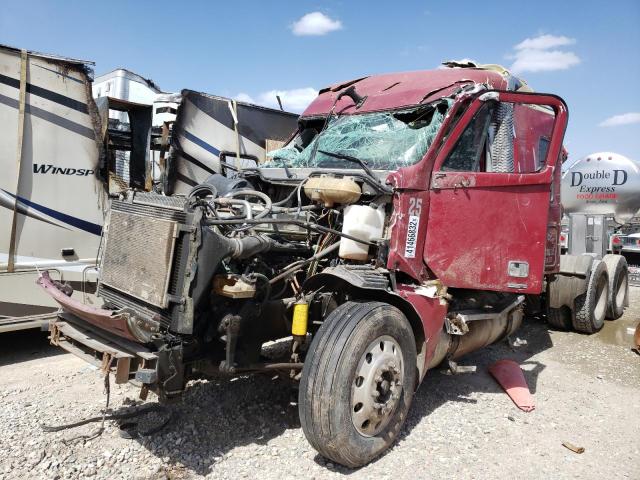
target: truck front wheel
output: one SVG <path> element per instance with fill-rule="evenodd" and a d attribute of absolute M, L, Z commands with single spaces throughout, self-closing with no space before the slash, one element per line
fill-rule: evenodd
<path fill-rule="evenodd" d="M 309 442 L 322 455 L 345 466 L 353 468 L 365 465 L 386 450 L 396 439 L 410 407 L 416 379 L 416 348 L 414 336 L 408 320 L 396 307 L 380 302 L 348 302 L 339 306 L 327 317 L 315 336 L 304 363 L 299 394 L 299 412 L 302 428 Z"/>

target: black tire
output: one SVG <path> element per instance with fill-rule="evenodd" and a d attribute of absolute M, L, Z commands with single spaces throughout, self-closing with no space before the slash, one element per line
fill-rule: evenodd
<path fill-rule="evenodd" d="M 566 307 L 562 307 L 560 308 L 549 308 L 549 312 L 547 316 L 547 323 L 554 328 L 561 330 L 570 330 L 572 327 L 571 311 Z"/>
<path fill-rule="evenodd" d="M 576 331 L 584 333 L 594 333 L 600 330 L 604 324 L 607 309 L 608 299 L 608 290 L 609 284 L 606 265 L 603 261 L 595 260 L 592 266 L 591 273 L 588 282 L 587 292 L 577 297 L 575 301 L 575 314 L 573 320 L 573 325 Z"/>
<path fill-rule="evenodd" d="M 397 308 L 381 302 L 345 302 L 329 314 L 313 340 L 304 363 L 299 394 L 299 412 L 302 429 L 311 445 L 323 456 L 337 463 L 352 468 L 363 466 L 384 452 L 395 440 L 406 418 L 412 400 L 416 379 L 416 349 L 414 336 L 408 320 Z M 360 433 L 367 422 L 361 423 L 360 430 L 356 428 L 353 417 L 359 414 L 352 402 L 362 385 L 361 369 L 365 367 L 363 360 L 371 364 L 371 352 L 380 338 L 394 343 L 393 352 L 394 358 L 401 358 L 401 366 L 396 372 L 402 371 L 393 382 L 391 398 L 393 409 L 390 404 L 384 420 L 377 422 L 375 428 L 382 429 L 370 435 Z M 374 361 L 368 379 L 378 375 L 375 365 L 386 367 L 387 363 Z M 373 384 L 369 383 L 365 386 L 367 393 Z M 380 353 L 384 350 L 380 341 Z M 367 428 L 375 429 L 370 423 Z M 387 347 L 386 356 L 391 350 Z"/>
<path fill-rule="evenodd" d="M 609 281 L 608 304 L 606 318 L 612 320 L 618 319 L 623 315 L 625 306 L 628 300 L 629 287 L 628 276 L 628 267 L 626 259 L 621 255 L 608 254 L 603 257 L 603 262 L 606 266 Z"/>

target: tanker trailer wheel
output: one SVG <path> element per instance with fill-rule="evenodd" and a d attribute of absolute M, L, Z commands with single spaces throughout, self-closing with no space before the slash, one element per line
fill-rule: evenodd
<path fill-rule="evenodd" d="M 621 255 L 608 254 L 603 257 L 603 262 L 606 266 L 609 282 L 608 306 L 605 318 L 613 320 L 620 318 L 624 312 L 624 308 L 628 300 L 628 267 L 626 259 Z"/>
<path fill-rule="evenodd" d="M 609 282 L 606 265 L 603 261 L 595 261 L 593 264 L 586 292 L 575 299 L 575 316 L 573 320 L 573 325 L 576 331 L 584 333 L 593 333 L 601 329 L 603 325 L 607 309 L 608 301 Z"/>
<path fill-rule="evenodd" d="M 341 305 L 329 314 L 315 336 L 304 363 L 299 393 L 299 412 L 301 425 L 307 439 L 320 454 L 342 465 L 353 468 L 365 465 L 386 450 L 395 440 L 407 416 L 416 383 L 416 348 L 414 336 L 408 320 L 397 308 L 382 302 L 350 302 Z"/>

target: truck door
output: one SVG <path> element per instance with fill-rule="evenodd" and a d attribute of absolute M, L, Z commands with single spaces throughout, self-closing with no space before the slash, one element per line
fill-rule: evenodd
<path fill-rule="evenodd" d="M 559 185 L 554 185 L 556 163 L 560 156 L 567 119 L 566 105 L 561 99 L 552 95 L 489 91 L 478 96 L 454 125 L 436 157 L 431 178 L 428 227 L 423 257 L 428 267 L 449 287 L 528 293 L 541 293 L 543 286 L 549 218 L 550 201 Z M 557 235 L 557 231 L 549 228 L 549 235 Z"/>

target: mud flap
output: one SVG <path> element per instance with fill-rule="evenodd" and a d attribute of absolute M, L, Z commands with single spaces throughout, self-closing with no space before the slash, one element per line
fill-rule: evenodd
<path fill-rule="evenodd" d="M 560 271 L 550 282 L 548 286 L 548 299 L 549 307 L 558 309 L 565 306 L 573 311 L 574 307 L 574 301 L 576 297 L 586 292 L 593 262 L 594 262 L 594 257 L 590 255 L 561 255 Z"/>

